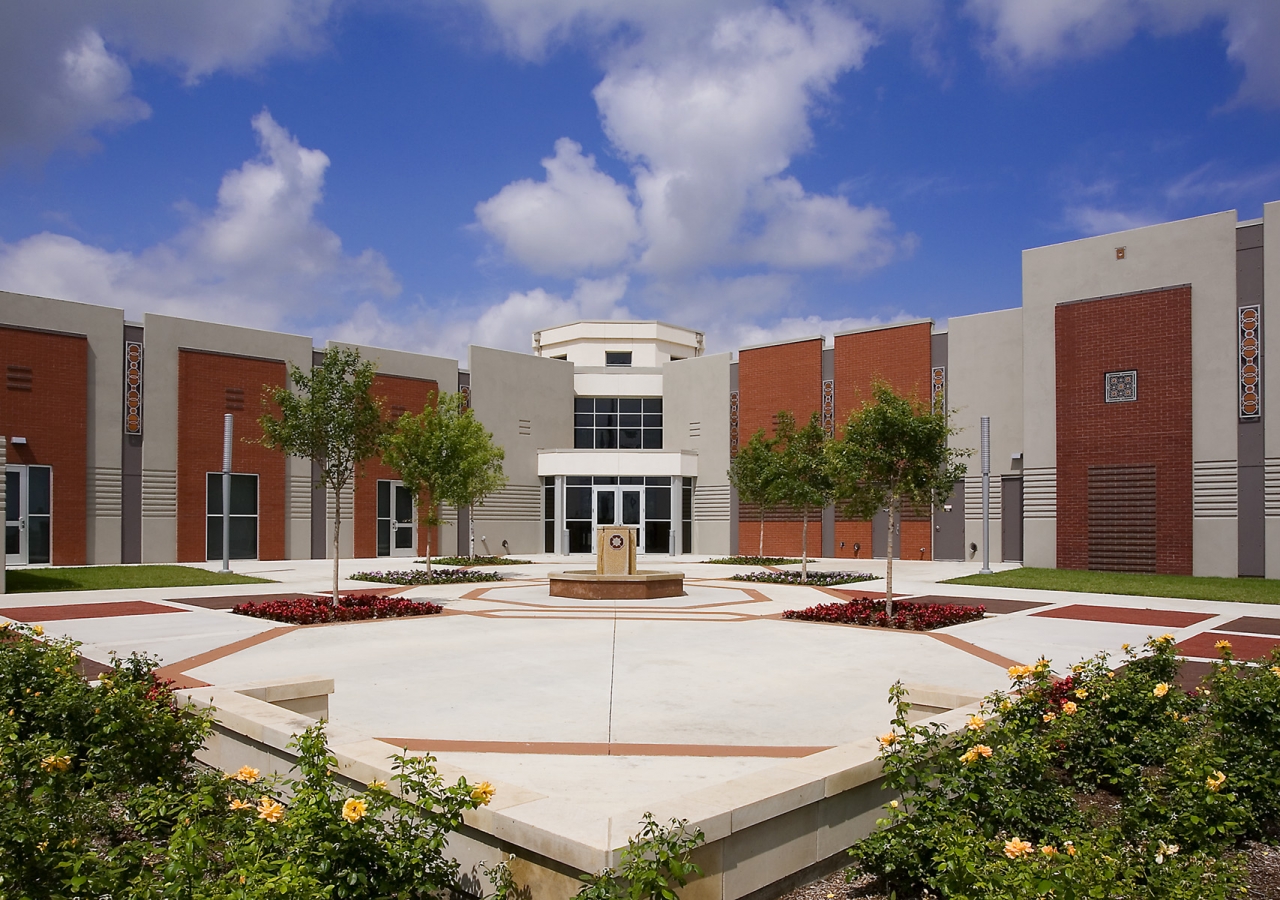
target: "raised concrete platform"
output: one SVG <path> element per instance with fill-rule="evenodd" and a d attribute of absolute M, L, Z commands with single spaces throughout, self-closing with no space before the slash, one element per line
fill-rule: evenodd
<path fill-rule="evenodd" d="M 684 596 L 684 574 L 679 572 L 665 572 L 643 571 L 625 575 L 609 575 L 584 570 L 554 573 L 549 576 L 551 596 L 584 600 L 632 599 L 654 599 Z"/>

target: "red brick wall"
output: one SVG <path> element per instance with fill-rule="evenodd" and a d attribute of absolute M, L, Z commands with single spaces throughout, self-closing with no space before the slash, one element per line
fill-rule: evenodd
<path fill-rule="evenodd" d="M 806 425 L 812 413 L 821 411 L 822 355 L 824 342 L 821 338 L 739 351 L 738 376 L 739 402 L 739 443 L 744 445 L 757 430 L 764 429 L 770 437 L 775 433 L 774 416 L 783 409 L 792 412 L 798 426 Z M 801 549 L 801 525 L 798 514 L 773 513 L 765 527 L 765 554 L 777 556 L 799 556 Z M 753 524 L 748 515 L 739 515 L 739 553 L 754 554 L 759 546 L 758 517 Z M 820 555 L 822 543 L 821 512 L 816 511 L 808 529 L 808 550 L 810 555 Z M 784 517 L 791 521 L 775 521 Z"/>
<path fill-rule="evenodd" d="M 26 437 L 27 445 L 7 445 L 7 462 L 11 464 L 52 466 L 51 560 L 54 565 L 81 565 L 86 563 L 87 424 L 88 340 L 82 336 L 0 327 L 0 359 L 4 362 L 6 383 L 0 402 L 0 435 Z"/>
<path fill-rule="evenodd" d="M 177 553 L 179 562 L 206 560 L 206 474 L 222 469 L 223 417 L 228 411 L 234 415 L 233 473 L 258 474 L 258 559 L 268 560 L 285 559 L 286 479 L 286 458 L 280 451 L 267 449 L 257 442 L 263 435 L 257 421 L 262 412 L 263 388 L 284 385 L 288 377 L 284 362 L 180 349 L 178 369 L 178 406 Z"/>
<path fill-rule="evenodd" d="M 851 412 L 870 400 L 872 384 L 877 378 L 886 381 L 901 395 L 914 395 L 923 400 L 928 400 L 931 378 L 931 324 L 926 322 L 837 336 L 834 341 L 835 421 L 839 431 Z"/>
<path fill-rule="evenodd" d="M 1156 465 L 1157 572 L 1176 574 L 1192 574 L 1192 436 L 1191 287 L 1181 287 L 1057 306 L 1056 313 L 1057 498 L 1057 563 L 1060 568 L 1085 569 L 1088 565 L 1088 469 L 1089 465 Z M 1137 371 L 1138 399 L 1133 402 L 1105 403 L 1104 373 L 1132 369 Z"/>
<path fill-rule="evenodd" d="M 837 336 L 834 341 L 835 419 L 837 434 L 841 432 L 849 414 L 871 399 L 873 383 L 878 379 L 888 382 L 897 393 L 926 400 L 930 397 L 932 324 L 925 322 Z M 854 558 L 853 543 L 860 543 L 859 559 L 870 557 L 873 537 L 871 522 L 845 520 L 838 516 L 835 528 L 835 552 L 838 557 Z M 900 558 L 920 559 L 919 547 L 926 548 L 925 559 L 932 559 L 932 524 L 926 521 L 902 521 L 901 526 Z"/>
<path fill-rule="evenodd" d="M 398 474 L 383 462 L 379 456 L 366 462 L 363 477 L 356 478 L 354 492 L 354 551 L 357 558 L 371 558 L 376 556 L 377 479 L 399 480 Z M 389 419 L 404 414 L 416 415 L 428 404 L 434 405 L 439 386 L 435 381 L 379 374 L 375 376 L 372 393 L 383 400 Z M 427 542 L 426 530 L 418 527 L 418 552 L 425 555 Z M 439 552 L 438 529 L 432 529 L 432 554 Z"/>

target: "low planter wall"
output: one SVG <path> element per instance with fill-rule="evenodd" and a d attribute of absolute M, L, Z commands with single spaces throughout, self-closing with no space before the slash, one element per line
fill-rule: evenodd
<path fill-rule="evenodd" d="M 524 900 L 565 900 L 581 888 L 578 876 L 615 865 L 643 814 L 650 811 L 660 823 L 677 817 L 704 831 L 706 842 L 694 854 L 705 875 L 680 892 L 685 900 L 766 900 L 845 864 L 847 847 L 871 833 L 892 795 L 883 788 L 878 739 L 872 737 L 803 757 L 780 761 L 777 765 L 642 808 L 613 814 L 598 843 L 568 836 L 523 820 L 522 809 L 546 796 L 515 784 L 493 782 L 497 791 L 490 805 L 466 813 L 464 827 L 450 839 L 449 854 L 461 862 L 465 886 L 483 894 L 479 863 L 494 864 L 514 853 L 511 868 Z M 181 690 L 178 697 L 214 711 L 215 728 L 198 759 L 227 772 L 249 764 L 265 773 L 288 774 L 297 760 L 287 746 L 296 735 L 327 714 L 332 679 L 305 679 Z M 326 732 L 340 772 L 356 789 L 376 780 L 391 782 L 396 747 L 330 722 Z M 978 699 L 940 687 L 919 686 L 909 692 L 929 718 L 957 730 L 978 707 Z M 484 775 L 436 763 L 445 782 L 486 780 Z"/>

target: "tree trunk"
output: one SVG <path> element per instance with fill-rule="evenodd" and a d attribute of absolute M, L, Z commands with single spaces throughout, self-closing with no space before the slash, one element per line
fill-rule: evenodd
<path fill-rule="evenodd" d="M 432 552 L 430 524 L 419 524 L 425 529 L 426 551 L 426 572 L 429 580 L 432 573 L 431 558 Z M 426 506 L 429 512 L 432 510 L 432 506 Z M 439 516 L 434 516 L 437 520 Z"/>
<path fill-rule="evenodd" d="M 474 530 L 474 504 L 468 506 L 468 554 L 469 558 L 474 559 L 475 555 L 474 548 L 475 543 Z"/>
<path fill-rule="evenodd" d="M 759 537 L 759 544 L 758 559 L 763 560 L 764 556 L 763 547 L 764 543 L 765 523 L 765 518 L 764 509 L 762 505 L 761 509 L 761 513 Z"/>
<path fill-rule="evenodd" d="M 334 531 L 333 544 L 334 558 L 333 565 L 332 598 L 333 605 L 337 607 L 339 598 L 339 574 L 340 544 L 341 510 L 340 487 L 334 487 L 335 496 L 334 513 Z"/>
<path fill-rule="evenodd" d="M 895 502 L 891 499 L 888 508 L 888 530 L 886 572 L 886 614 L 891 620 L 893 616 L 893 599 L 892 584 L 895 530 Z"/>
<path fill-rule="evenodd" d="M 802 509 L 802 560 L 801 583 L 807 583 L 807 533 L 808 511 L 807 506 Z"/>

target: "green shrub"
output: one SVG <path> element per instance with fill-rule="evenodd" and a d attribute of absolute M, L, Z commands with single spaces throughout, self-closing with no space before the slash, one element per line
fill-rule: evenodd
<path fill-rule="evenodd" d="M 910 723 L 902 685 L 892 689 L 893 729 L 881 738 L 886 787 L 897 794 L 877 832 L 850 850 L 863 871 L 879 876 L 890 891 L 904 894 L 928 890 L 946 897 L 1224 898 L 1238 895 L 1243 870 L 1236 853 L 1241 839 L 1275 832 L 1280 789 L 1280 650 L 1261 665 L 1236 662 L 1227 644 L 1205 685 L 1188 694 L 1174 686 L 1179 663 L 1171 635 L 1149 641 L 1142 655 L 1127 647 L 1125 666 L 1112 672 L 1103 654 L 1076 666 L 1066 678 L 1054 678 L 1048 660 L 1009 669 L 1014 691 L 992 694 L 962 730 L 950 733 L 936 723 Z"/>
<path fill-rule="evenodd" d="M 211 728 L 209 717 L 177 706 L 167 686 L 154 679 L 154 661 L 140 655 L 117 661 L 95 687 L 76 674 L 76 643 L 63 639 L 45 639 L 39 626 L 0 626 L 0 898 L 19 900 L 108 897 L 118 900 L 188 900 L 286 898 L 422 898 L 442 896 L 457 883 L 457 864 L 444 854 L 448 837 L 461 824 L 463 812 L 489 802 L 491 785 L 445 784 L 429 758 L 398 757 L 392 786 L 374 784 L 357 793 L 336 774 L 321 722 L 294 740 L 298 777 L 263 779 L 248 767 L 230 776 L 201 769 L 192 758 Z"/>
<path fill-rule="evenodd" d="M 628 839 L 628 847 L 621 852 L 619 869 L 606 868 L 592 876 L 581 876 L 586 883 L 576 896 L 581 900 L 677 900 L 676 890 L 685 886 L 691 878 L 702 875 L 702 869 L 691 861 L 692 852 L 705 840 L 701 829 L 688 830 L 687 821 L 674 819 L 666 826 L 657 823 L 651 813 L 645 813 L 641 823 L 641 830 L 637 836 Z"/>

